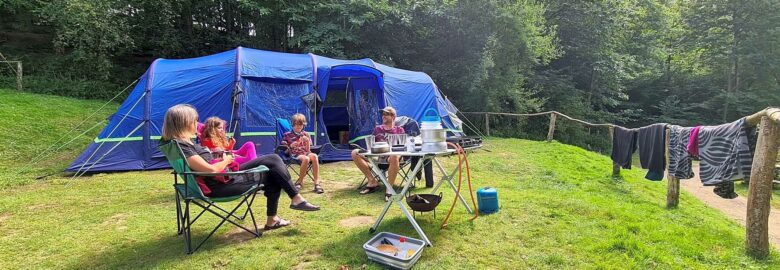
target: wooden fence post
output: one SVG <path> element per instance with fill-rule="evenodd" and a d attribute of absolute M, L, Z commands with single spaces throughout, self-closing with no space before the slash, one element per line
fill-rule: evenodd
<path fill-rule="evenodd" d="M 553 140 L 554 133 L 555 127 L 556 118 L 556 114 L 554 111 L 551 115 L 549 127 L 548 131 L 547 140 L 549 142 Z"/>
<path fill-rule="evenodd" d="M 770 201 L 772 194 L 772 186 L 774 175 L 774 171 L 780 139 L 780 125 L 767 117 L 763 116 L 759 125 L 759 135 L 752 167 L 750 178 L 746 223 L 746 249 L 748 254 L 755 258 L 766 258 L 769 253 L 768 230 L 768 219 L 770 211 Z"/>
<path fill-rule="evenodd" d="M 613 161 L 612 166 L 612 175 L 615 176 L 615 177 L 620 175 L 620 172 L 621 168 L 619 164 Z M 609 128 L 610 142 L 611 144 L 614 139 L 614 127 L 610 126 Z"/>
<path fill-rule="evenodd" d="M 666 207 L 670 209 L 678 207 L 679 201 L 679 196 L 680 184 L 679 179 L 672 174 L 668 174 L 667 177 L 668 182 L 667 191 L 667 200 Z M 669 152 L 670 140 L 670 129 L 666 129 L 666 145 L 665 149 L 666 155 L 667 172 L 669 172 L 669 165 L 670 156 L 669 158 L 670 150 Z"/>
<path fill-rule="evenodd" d="M 489 113 L 485 113 L 485 122 L 486 136 L 490 137 L 489 117 Z"/>
<path fill-rule="evenodd" d="M 21 62 L 17 62 L 17 73 L 16 71 L 17 79 L 17 90 L 19 91 L 23 90 L 23 86 L 22 81 L 23 77 L 22 62 L 20 61 Z"/>

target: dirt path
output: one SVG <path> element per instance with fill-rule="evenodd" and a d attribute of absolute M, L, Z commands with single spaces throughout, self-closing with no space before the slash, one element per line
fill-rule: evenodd
<path fill-rule="evenodd" d="M 719 210 L 731 218 L 738 221 L 744 227 L 746 220 L 747 198 L 743 196 L 733 199 L 723 199 L 713 193 L 713 187 L 706 187 L 702 185 L 698 175 L 698 165 L 694 169 L 696 177 L 686 180 L 680 180 L 681 188 L 700 200 L 712 208 Z M 780 210 L 773 208 L 769 216 L 769 240 L 776 248 L 780 249 Z"/>

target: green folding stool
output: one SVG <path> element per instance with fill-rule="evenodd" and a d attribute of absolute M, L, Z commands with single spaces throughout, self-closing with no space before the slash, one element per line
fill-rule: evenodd
<path fill-rule="evenodd" d="M 179 145 L 174 140 L 158 146 L 173 168 L 175 194 L 176 198 L 177 226 L 177 234 L 185 236 L 185 248 L 188 255 L 200 248 L 226 221 L 250 233 L 256 237 L 263 235 L 258 228 L 251 207 L 257 192 L 262 189 L 263 184 L 257 184 L 242 194 L 228 197 L 208 197 L 203 194 L 195 179 L 196 176 L 229 176 L 262 174 L 268 171 L 268 167 L 260 166 L 248 170 L 232 172 L 212 173 L 194 172 L 190 168 Z M 191 235 L 191 227 L 206 211 L 222 219 L 211 232 L 193 249 Z M 220 207 L 215 203 L 236 201 L 240 200 L 238 204 L 229 211 Z M 243 221 L 248 214 L 251 218 L 254 229 L 246 228 L 234 220 Z M 190 210 L 191 203 L 203 209 L 193 218 L 191 217 Z M 235 212 L 245 204 L 246 209 L 240 217 Z M 179 177 L 184 179 L 183 183 L 178 182 Z"/>

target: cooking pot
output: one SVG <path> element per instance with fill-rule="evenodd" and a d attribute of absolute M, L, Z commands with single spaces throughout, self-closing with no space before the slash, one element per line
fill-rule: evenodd
<path fill-rule="evenodd" d="M 372 146 L 371 147 L 371 153 L 377 154 L 386 153 L 391 151 L 391 149 L 390 145 L 386 142 L 374 142 Z"/>
<path fill-rule="evenodd" d="M 446 133 L 445 129 L 421 129 L 421 134 L 423 143 L 446 142 Z"/>

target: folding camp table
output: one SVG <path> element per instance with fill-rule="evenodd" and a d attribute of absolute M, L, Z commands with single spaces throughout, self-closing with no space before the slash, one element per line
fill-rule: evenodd
<path fill-rule="evenodd" d="M 459 200 L 469 213 L 474 213 L 468 205 L 463 197 L 457 192 L 457 188 L 454 183 L 453 179 L 460 168 L 459 164 L 451 173 L 447 173 L 444 167 L 436 157 L 450 156 L 455 154 L 455 150 L 447 149 L 446 151 L 438 152 L 392 152 L 377 154 L 368 152 L 359 154 L 368 160 L 370 167 L 379 178 L 386 186 L 390 186 L 386 176 L 378 169 L 377 159 L 380 157 L 394 156 L 411 157 L 420 157 L 420 160 L 412 170 L 407 174 L 405 182 L 400 193 L 396 193 L 394 188 L 390 189 L 392 195 L 390 200 L 385 203 L 384 207 L 375 223 L 369 230 L 371 233 L 375 232 L 382 220 L 393 203 L 397 204 L 405 216 L 412 224 L 414 228 L 428 246 L 432 246 L 431 242 L 418 224 L 413 216 L 406 207 L 404 200 L 404 196 L 408 191 L 415 176 L 427 161 L 436 164 L 442 175 L 441 180 L 435 186 L 431 193 L 435 193 L 440 187 L 442 183 L 446 182 L 456 194 Z"/>

